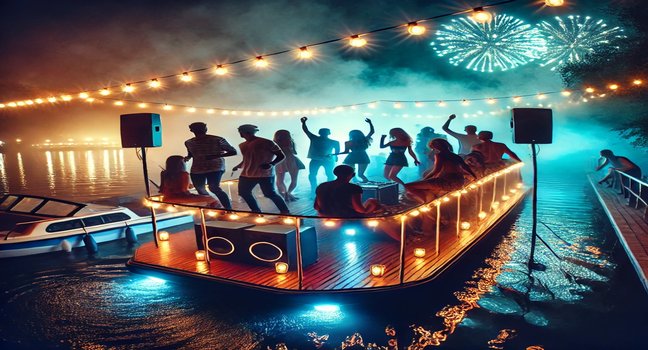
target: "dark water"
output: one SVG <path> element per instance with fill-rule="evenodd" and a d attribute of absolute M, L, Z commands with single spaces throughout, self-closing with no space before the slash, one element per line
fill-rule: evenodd
<path fill-rule="evenodd" d="M 343 348 L 342 342 L 357 331 L 362 335 L 365 345 L 347 348 L 371 348 L 369 343 L 376 343 L 375 349 L 391 349 L 389 339 L 396 339 L 398 348 L 420 349 L 437 347 L 449 349 L 643 349 L 648 340 L 648 299 L 582 173 L 577 172 L 545 174 L 541 172 L 539 216 L 561 239 L 539 224 L 539 233 L 562 259 L 558 259 L 540 243 L 536 253 L 537 260 L 547 267 L 546 271 L 533 271 L 530 279 L 526 264 L 529 252 L 531 207 L 528 200 L 520 212 L 438 281 L 407 292 L 354 298 L 312 297 L 280 297 L 237 292 L 207 285 L 164 281 L 130 273 L 123 265 L 133 252 L 124 241 L 100 245 L 99 256 L 89 258 L 84 251 L 1 260 L 0 265 L 2 299 L 0 303 L 0 348 L 150 349 L 155 348 L 220 349 L 278 349 L 283 342 L 290 349 L 317 349 L 312 333 L 329 338 L 320 342 L 321 349 Z M 95 151 L 93 157 L 74 155 L 77 181 L 93 181 L 94 191 L 102 196 L 128 194 L 141 189 L 139 167 L 134 157 L 114 162 L 110 150 L 105 161 L 103 151 Z M 44 167 L 42 175 L 25 174 L 26 188 L 55 189 L 55 194 L 73 193 L 70 182 L 55 168 L 49 175 L 47 158 L 40 165 L 35 157 L 33 168 Z M 0 183 L 16 186 L 22 180 L 14 178 L 18 172 L 5 157 Z M 396 336 L 388 336 L 384 330 L 392 326 Z M 94 162 L 94 172 L 86 162 L 91 157 Z M 55 165 L 59 156 L 54 152 L 51 163 Z M 62 163 L 70 164 L 65 152 Z"/>

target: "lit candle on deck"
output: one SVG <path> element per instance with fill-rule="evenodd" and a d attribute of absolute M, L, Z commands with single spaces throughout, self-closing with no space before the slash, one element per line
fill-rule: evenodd
<path fill-rule="evenodd" d="M 427 251 L 423 248 L 415 248 L 414 251 L 414 256 L 418 258 L 421 258 L 425 256 L 426 252 Z"/>
<path fill-rule="evenodd" d="M 168 241 L 169 239 L 169 232 L 165 231 L 159 231 L 158 233 L 158 237 L 160 241 Z"/>
<path fill-rule="evenodd" d="M 371 265 L 370 271 L 373 276 L 380 277 L 384 275 L 385 269 L 385 265 L 379 264 L 373 264 L 375 265 Z"/>
<path fill-rule="evenodd" d="M 289 266 L 287 263 L 283 262 L 276 262 L 275 265 L 275 269 L 276 273 L 280 274 L 284 274 L 288 272 Z"/>
<path fill-rule="evenodd" d="M 195 253 L 196 260 L 199 261 L 205 261 L 206 256 L 205 255 L 205 251 L 203 250 L 197 250 Z"/>

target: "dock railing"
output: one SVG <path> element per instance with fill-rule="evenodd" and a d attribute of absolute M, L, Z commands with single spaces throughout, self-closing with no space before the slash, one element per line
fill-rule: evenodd
<path fill-rule="evenodd" d="M 614 170 L 616 176 L 614 178 L 614 188 L 620 191 L 619 194 L 628 199 L 628 206 L 634 207 L 636 209 L 644 209 L 644 213 L 643 217 L 644 221 L 648 222 L 648 184 L 642 180 L 618 170 Z"/>
<path fill-rule="evenodd" d="M 374 287 L 396 286 L 426 279 L 434 274 L 457 254 L 476 241 L 510 209 L 525 193 L 519 172 L 524 163 L 516 163 L 486 175 L 462 187 L 444 194 L 429 202 L 367 218 L 350 218 L 260 213 L 234 209 L 230 210 L 167 202 L 160 196 L 148 197 L 145 202 L 153 210 L 186 210 L 194 213 L 197 219 L 195 259 L 201 261 L 199 272 L 211 274 L 212 269 L 220 269 L 213 257 L 220 259 L 231 253 L 250 255 L 265 266 L 264 278 L 254 277 L 268 287 L 293 290 L 336 289 L 333 283 L 327 281 L 345 278 L 345 270 L 364 271 L 355 278 L 356 284 L 350 283 L 350 290 L 355 285 Z M 213 230 L 221 226 L 223 231 L 247 230 L 249 237 L 231 236 L 208 237 L 209 226 Z M 320 264 L 329 264 L 333 256 L 348 258 L 348 262 L 332 276 Z M 329 237 L 326 247 L 319 247 L 319 259 L 313 260 L 312 244 L 315 239 L 316 254 L 318 235 Z M 276 243 L 263 234 L 280 232 L 292 243 Z M 223 278 L 238 282 L 251 283 L 233 272 Z M 398 244 L 388 238 L 370 238 L 374 234 L 387 234 L 398 240 Z M 378 242 L 381 248 L 370 250 L 367 242 Z M 236 247 L 235 239 L 244 239 L 243 247 Z M 310 266 L 311 276 L 305 275 L 304 268 Z M 174 249 L 166 244 L 164 249 Z"/>

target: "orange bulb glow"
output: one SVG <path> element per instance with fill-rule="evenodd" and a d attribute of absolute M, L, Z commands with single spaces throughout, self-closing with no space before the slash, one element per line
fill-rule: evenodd
<path fill-rule="evenodd" d="M 306 47 L 301 47 L 299 50 L 298 57 L 302 59 L 308 59 L 312 58 L 312 52 Z"/>
<path fill-rule="evenodd" d="M 49 97 L 47 98 L 48 102 L 53 103 L 57 101 L 56 97 Z"/>
<path fill-rule="evenodd" d="M 545 4 L 546 6 L 555 7 L 563 6 L 565 2 L 563 1 L 565 0 L 545 0 Z"/>
<path fill-rule="evenodd" d="M 196 112 L 196 108 L 194 107 L 189 107 L 188 109 L 187 107 L 187 112 L 193 113 Z"/>
<path fill-rule="evenodd" d="M 634 81 L 633 79 L 633 85 L 638 86 L 643 84 L 643 81 L 639 79 L 635 79 Z"/>
<path fill-rule="evenodd" d="M 192 76 L 187 72 L 185 72 L 180 76 L 180 80 L 184 82 L 188 82 L 192 81 Z"/>
<path fill-rule="evenodd" d="M 609 89 L 614 91 L 618 89 L 619 88 L 618 84 L 610 84 L 608 87 Z"/>
<path fill-rule="evenodd" d="M 107 88 L 103 88 L 105 89 L 101 89 L 99 93 L 101 94 L 99 95 L 105 96 L 110 95 L 110 90 Z"/>
<path fill-rule="evenodd" d="M 147 104 L 145 103 L 139 103 L 138 106 L 140 108 L 146 108 L 147 106 Z"/>
<path fill-rule="evenodd" d="M 115 100 L 114 105 L 119 106 L 123 106 L 124 104 L 124 102 L 120 100 L 121 101 L 116 101 Z"/>
<path fill-rule="evenodd" d="M 407 27 L 408 33 L 412 35 L 417 36 L 424 34 L 426 31 L 426 27 L 420 25 L 416 22 L 410 22 Z"/>
<path fill-rule="evenodd" d="M 123 92 L 130 93 L 134 91 L 136 89 L 131 84 L 127 84 L 123 86 L 122 89 Z"/>
<path fill-rule="evenodd" d="M 82 92 L 78 94 L 78 97 L 82 99 L 87 99 L 89 96 L 90 95 L 86 92 Z"/>
<path fill-rule="evenodd" d="M 588 87 L 584 90 L 588 93 L 592 93 L 596 90 L 595 89 L 591 87 Z"/>
<path fill-rule="evenodd" d="M 350 37 L 349 41 L 349 45 L 353 47 L 362 47 L 366 45 L 367 43 L 366 39 L 362 38 L 358 35 L 354 35 Z"/>
<path fill-rule="evenodd" d="M 254 66 L 258 68 L 264 68 L 268 67 L 268 62 L 261 56 L 257 56 L 254 62 Z"/>
<path fill-rule="evenodd" d="M 565 90 L 561 92 L 561 95 L 566 96 L 570 96 L 572 94 L 571 91 L 567 90 Z"/>
<path fill-rule="evenodd" d="M 161 83 L 157 79 L 153 79 L 149 81 L 148 86 L 151 88 L 157 88 L 161 87 Z"/>
<path fill-rule="evenodd" d="M 163 110 L 167 110 L 168 111 L 173 109 L 173 107 L 169 105 L 164 104 L 166 105 L 163 106 Z"/>
<path fill-rule="evenodd" d="M 214 74 L 221 76 L 225 75 L 228 73 L 228 69 L 222 65 L 217 65 L 215 69 L 214 70 Z"/>
<path fill-rule="evenodd" d="M 38 98 L 34 100 L 37 104 L 41 104 L 44 103 L 44 100 L 40 98 Z"/>
<path fill-rule="evenodd" d="M 479 23 L 487 23 L 491 21 L 492 19 L 492 15 L 491 13 L 484 10 L 484 9 L 480 7 L 474 9 L 472 15 L 472 19 Z"/>

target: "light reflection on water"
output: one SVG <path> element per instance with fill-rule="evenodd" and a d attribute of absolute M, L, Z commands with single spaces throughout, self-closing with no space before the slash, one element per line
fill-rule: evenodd
<path fill-rule="evenodd" d="M 321 304 L 331 304 L 330 300 L 284 304 L 222 294 L 217 290 L 169 282 L 164 283 L 128 272 L 124 264 L 133 251 L 123 241 L 100 245 L 100 257 L 89 259 L 82 250 L 69 255 L 56 254 L 5 260 L 0 265 L 0 285 L 5 292 L 0 303 L 0 345 L 31 347 L 111 348 L 266 349 L 311 349 L 358 348 L 393 349 L 397 337 L 400 348 L 419 349 L 431 346 L 449 349 L 473 348 L 538 349 L 576 348 L 576 344 L 613 348 L 642 344 L 648 337 L 642 330 L 648 326 L 645 296 L 640 286 L 628 278 L 635 274 L 628 263 L 614 254 L 614 242 L 609 225 L 592 215 L 597 205 L 587 195 L 583 174 L 568 176 L 541 177 L 540 219 L 558 234 L 560 239 L 542 225 L 538 226 L 539 235 L 564 259 L 559 260 L 539 241 L 535 259 L 547 267 L 546 271 L 533 271 L 530 277 L 526 264 L 529 252 L 530 206 L 526 206 L 511 228 L 483 251 L 472 250 L 468 261 L 451 269 L 440 283 L 420 288 L 403 300 L 396 294 L 375 301 L 370 297 L 336 303 L 339 308 L 314 308 Z M 47 153 L 0 155 L 0 183 L 6 189 L 32 193 L 54 194 L 80 199 L 141 192 L 141 171 L 135 155 L 119 150 L 105 151 L 64 151 L 48 158 Z M 351 242 L 342 248 L 358 256 L 363 253 Z"/>

